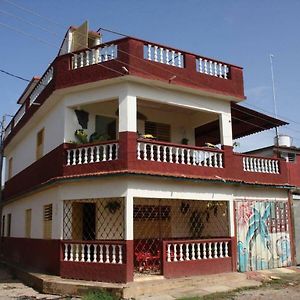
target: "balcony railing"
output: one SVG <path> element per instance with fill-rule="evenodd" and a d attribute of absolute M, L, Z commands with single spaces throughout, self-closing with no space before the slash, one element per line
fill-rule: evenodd
<path fill-rule="evenodd" d="M 63 241 L 63 261 L 74 262 L 96 263 L 111 264 L 124 264 L 125 244 L 121 241 L 117 242 L 105 241 Z"/>
<path fill-rule="evenodd" d="M 220 150 L 211 150 L 206 148 L 194 147 L 173 144 L 154 141 L 149 141 L 139 140 L 137 144 L 137 160 L 152 161 L 167 163 L 173 163 L 177 164 L 197 166 L 202 167 L 223 168 L 223 152 Z"/>
<path fill-rule="evenodd" d="M 167 262 L 175 262 L 195 260 L 223 258 L 230 257 L 229 250 L 231 239 L 227 238 L 228 239 L 212 239 L 190 240 L 182 240 L 164 241 L 167 253 L 166 258 Z"/>
<path fill-rule="evenodd" d="M 117 46 L 113 44 L 109 45 L 107 45 L 103 47 L 99 46 L 99 47 L 88 50 L 87 50 L 74 54 L 72 58 L 72 68 L 75 69 L 84 67 L 104 62 L 118 58 L 117 57 Z"/>
<path fill-rule="evenodd" d="M 157 62 L 164 64 L 181 68 L 184 68 L 184 57 L 182 53 L 178 51 L 163 47 L 155 45 L 147 44 L 144 47 L 144 56 L 147 60 Z"/>
<path fill-rule="evenodd" d="M 279 166 L 279 160 L 277 159 L 272 159 L 260 157 L 244 156 L 243 159 L 243 170 L 247 172 L 265 173 L 278 174 L 280 173 Z"/>
<path fill-rule="evenodd" d="M 228 79 L 229 69 L 227 65 L 217 61 L 211 60 L 204 58 L 200 57 L 196 59 L 196 71 L 204 74 L 221 78 L 226 79 Z"/>
<path fill-rule="evenodd" d="M 30 105 L 34 104 L 33 103 L 42 92 L 45 88 L 50 82 L 53 78 L 53 67 L 51 66 L 45 73 L 38 83 L 37 84 L 37 85 L 32 92 L 29 98 L 30 98 L 29 106 Z"/>
<path fill-rule="evenodd" d="M 72 149 L 67 149 L 67 158 L 66 165 L 68 166 L 73 165 L 77 165 L 95 163 L 108 161 L 117 160 L 118 158 L 118 150 L 119 146 L 118 142 L 105 142 L 95 145 L 89 145 L 76 147 Z"/>

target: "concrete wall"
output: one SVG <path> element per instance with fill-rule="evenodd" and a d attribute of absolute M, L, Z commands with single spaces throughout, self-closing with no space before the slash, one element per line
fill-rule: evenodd
<path fill-rule="evenodd" d="M 6 217 L 6 225 L 7 227 L 7 215 L 11 213 L 11 237 L 25 237 L 25 213 L 26 209 L 32 209 L 31 222 L 31 238 L 39 239 L 43 238 L 43 206 L 48 204 L 52 204 L 52 239 L 60 239 L 61 235 L 62 221 L 62 203 L 59 199 L 58 189 L 49 189 L 42 192 L 36 193 L 22 199 L 13 202 L 4 206 L 2 212 L 2 216 L 5 215 Z M 5 235 L 6 233 L 6 228 L 5 229 Z"/>
<path fill-rule="evenodd" d="M 44 154 L 48 153 L 59 145 L 63 143 L 64 139 L 64 134 L 63 130 L 64 126 L 64 111 L 63 106 L 58 104 L 46 113 L 47 114 L 41 119 L 37 120 L 33 120 L 30 124 L 31 127 L 26 130 L 21 130 L 18 135 L 5 150 L 6 162 L 12 157 L 13 158 L 12 171 L 12 177 L 18 173 L 27 167 L 31 164 L 36 161 L 36 152 L 37 134 L 40 130 L 44 128 Z M 8 163 L 6 163 L 6 181 L 8 174 Z"/>
<path fill-rule="evenodd" d="M 273 188 L 236 186 L 227 184 L 200 182 L 176 181 L 169 179 L 137 177 L 112 177 L 108 178 L 99 178 L 69 182 L 62 184 L 58 187 L 45 190 L 4 205 L 3 210 L 3 215 L 12 214 L 11 237 L 24 237 L 25 233 L 25 210 L 32 208 L 32 238 L 43 238 L 43 205 L 53 203 L 52 238 L 62 238 L 63 200 L 80 200 L 127 197 L 140 198 L 145 198 L 160 199 L 168 199 L 167 201 L 177 200 L 216 201 L 226 201 L 228 204 L 228 213 L 230 221 L 229 226 L 229 232 L 230 236 L 234 236 L 234 221 L 233 200 L 251 200 L 287 201 L 288 195 L 286 190 Z M 171 227 L 174 234 L 183 235 L 187 232 L 180 232 L 180 229 L 176 228 L 176 219 Z M 134 228 L 133 225 L 128 218 L 131 214 L 125 213 L 127 226 Z M 223 228 L 214 229 L 214 235 L 217 231 L 223 234 Z M 209 221 L 214 223 L 214 217 Z M 212 233 L 206 232 L 207 236 Z M 218 214 L 217 218 L 222 217 Z"/>

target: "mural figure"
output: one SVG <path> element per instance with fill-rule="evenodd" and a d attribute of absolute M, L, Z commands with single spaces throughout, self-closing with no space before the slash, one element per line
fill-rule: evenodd
<path fill-rule="evenodd" d="M 238 232 L 237 230 L 238 240 L 237 248 L 238 254 L 238 270 L 242 272 L 252 270 L 256 270 L 265 269 L 290 265 L 291 261 L 290 246 L 289 231 L 288 233 L 287 207 L 286 203 L 259 201 L 237 201 L 237 218 Z"/>

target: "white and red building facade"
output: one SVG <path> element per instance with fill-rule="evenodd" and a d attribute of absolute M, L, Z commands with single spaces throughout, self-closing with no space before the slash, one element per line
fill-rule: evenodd
<path fill-rule="evenodd" d="M 56 57 L 41 79 L 34 79 L 19 100 L 21 107 L 7 128 L 4 141 L 7 170 L 2 205 L 1 253 L 3 259 L 11 263 L 68 278 L 115 282 L 129 282 L 134 280 L 136 274 L 161 274 L 168 278 L 192 275 L 248 270 L 292 265 L 294 254 L 290 203 L 292 183 L 289 179 L 290 169 L 287 161 L 274 157 L 269 158 L 241 154 L 233 152 L 233 139 L 255 132 L 262 119 L 266 128 L 286 123 L 238 105 L 244 99 L 243 70 L 239 67 L 190 53 L 128 37 Z M 89 136 L 97 137 L 86 143 L 74 143 L 76 130 L 82 130 Z M 221 144 L 218 148 L 207 147 L 206 143 Z"/>

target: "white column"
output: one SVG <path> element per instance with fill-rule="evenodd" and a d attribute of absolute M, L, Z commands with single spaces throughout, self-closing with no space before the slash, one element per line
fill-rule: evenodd
<path fill-rule="evenodd" d="M 125 208 L 124 216 L 125 234 L 124 238 L 126 239 L 124 240 L 132 240 L 134 239 L 133 224 L 133 196 L 129 194 L 128 193 L 125 197 L 125 205 L 124 210 Z"/>
<path fill-rule="evenodd" d="M 228 146 L 232 146 L 232 127 L 231 114 L 229 113 L 221 113 L 219 116 L 219 122 L 220 132 L 221 144 L 224 145 Z"/>
<path fill-rule="evenodd" d="M 127 89 L 119 97 L 119 132 L 136 132 L 137 130 L 137 101 L 136 96 L 130 95 Z"/>
<path fill-rule="evenodd" d="M 230 223 L 229 229 L 230 233 L 230 237 L 234 237 L 235 235 L 235 223 L 234 219 L 235 217 L 234 206 L 234 202 L 232 198 L 230 201 L 229 199 L 228 205 L 228 209 L 229 225 Z"/>

